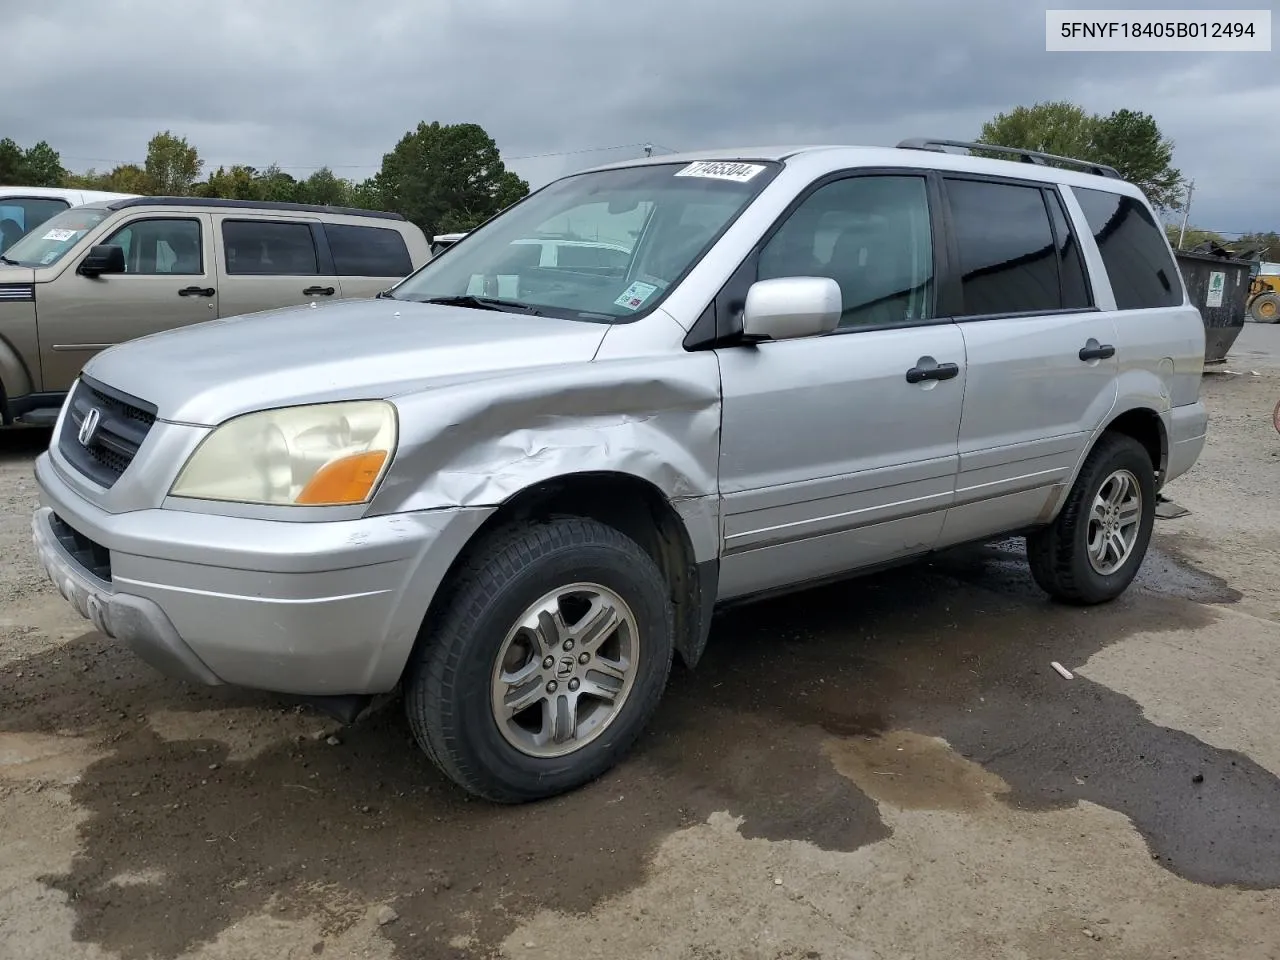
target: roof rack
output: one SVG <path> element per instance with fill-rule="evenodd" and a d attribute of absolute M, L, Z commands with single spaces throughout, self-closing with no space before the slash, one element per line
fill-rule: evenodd
<path fill-rule="evenodd" d="M 1078 167 L 1092 174 L 1117 179 L 1124 179 L 1115 168 L 1107 165 L 1035 151 L 967 141 L 925 138 L 910 138 L 900 142 L 897 147 L 901 149 L 929 150 L 935 152 L 947 152 L 941 148 L 946 146 L 962 148 L 971 151 L 986 151 L 1011 155 L 1019 157 L 1022 162 L 1044 165 L 1051 161 L 1057 163 Z"/>
<path fill-rule="evenodd" d="M 198 206 L 229 209 L 323 213 L 401 221 L 407 220 L 401 213 L 337 206 L 329 206 L 299 203 L 244 200 L 221 198 L 141 196 L 111 201 L 104 204 L 108 209 L 118 210 L 130 207 L 154 205 L 161 206 Z"/>

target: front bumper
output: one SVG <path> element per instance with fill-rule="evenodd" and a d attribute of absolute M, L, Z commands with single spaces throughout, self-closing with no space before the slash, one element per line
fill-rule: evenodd
<path fill-rule="evenodd" d="M 45 452 L 35 466 L 42 501 L 32 520 L 33 540 L 41 563 L 60 592 L 103 633 L 119 640 L 167 675 L 202 684 L 229 684 L 303 695 L 382 693 L 394 687 L 409 656 L 430 600 L 461 548 L 492 511 L 488 509 L 437 510 L 330 522 L 280 522 L 157 509 L 110 514 L 69 487 Z"/>

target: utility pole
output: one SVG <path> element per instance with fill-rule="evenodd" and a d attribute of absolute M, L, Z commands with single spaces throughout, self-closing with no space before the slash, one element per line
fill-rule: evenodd
<path fill-rule="evenodd" d="M 1178 250 L 1182 250 L 1186 231 L 1188 225 L 1189 215 L 1195 183 L 1194 178 L 1188 184 L 1184 210 L 1184 214 L 1179 235 Z"/>

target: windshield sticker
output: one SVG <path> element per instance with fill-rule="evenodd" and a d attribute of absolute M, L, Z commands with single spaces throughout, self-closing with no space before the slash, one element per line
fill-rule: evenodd
<path fill-rule="evenodd" d="M 59 242 L 65 242 L 72 239 L 77 235 L 78 231 L 70 229 L 63 229 L 55 228 L 47 231 L 41 239 Z"/>
<path fill-rule="evenodd" d="M 49 265 L 58 259 L 60 252 L 55 250 L 44 255 L 41 260 L 42 265 Z"/>
<path fill-rule="evenodd" d="M 657 289 L 656 285 L 635 281 L 614 301 L 615 305 L 621 306 L 634 310 L 638 309 L 653 293 Z"/>
<path fill-rule="evenodd" d="M 736 182 L 748 182 L 765 169 L 765 165 L 738 162 L 706 161 L 697 161 L 690 164 L 676 173 L 676 177 L 693 177 L 728 180 Z"/>

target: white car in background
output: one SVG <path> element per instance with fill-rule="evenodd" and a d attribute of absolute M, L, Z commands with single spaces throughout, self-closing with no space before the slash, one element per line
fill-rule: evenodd
<path fill-rule="evenodd" d="M 93 202 L 131 198 L 137 195 L 112 192 L 53 187 L 0 186 L 0 254 L 44 222 L 71 207 Z"/>

